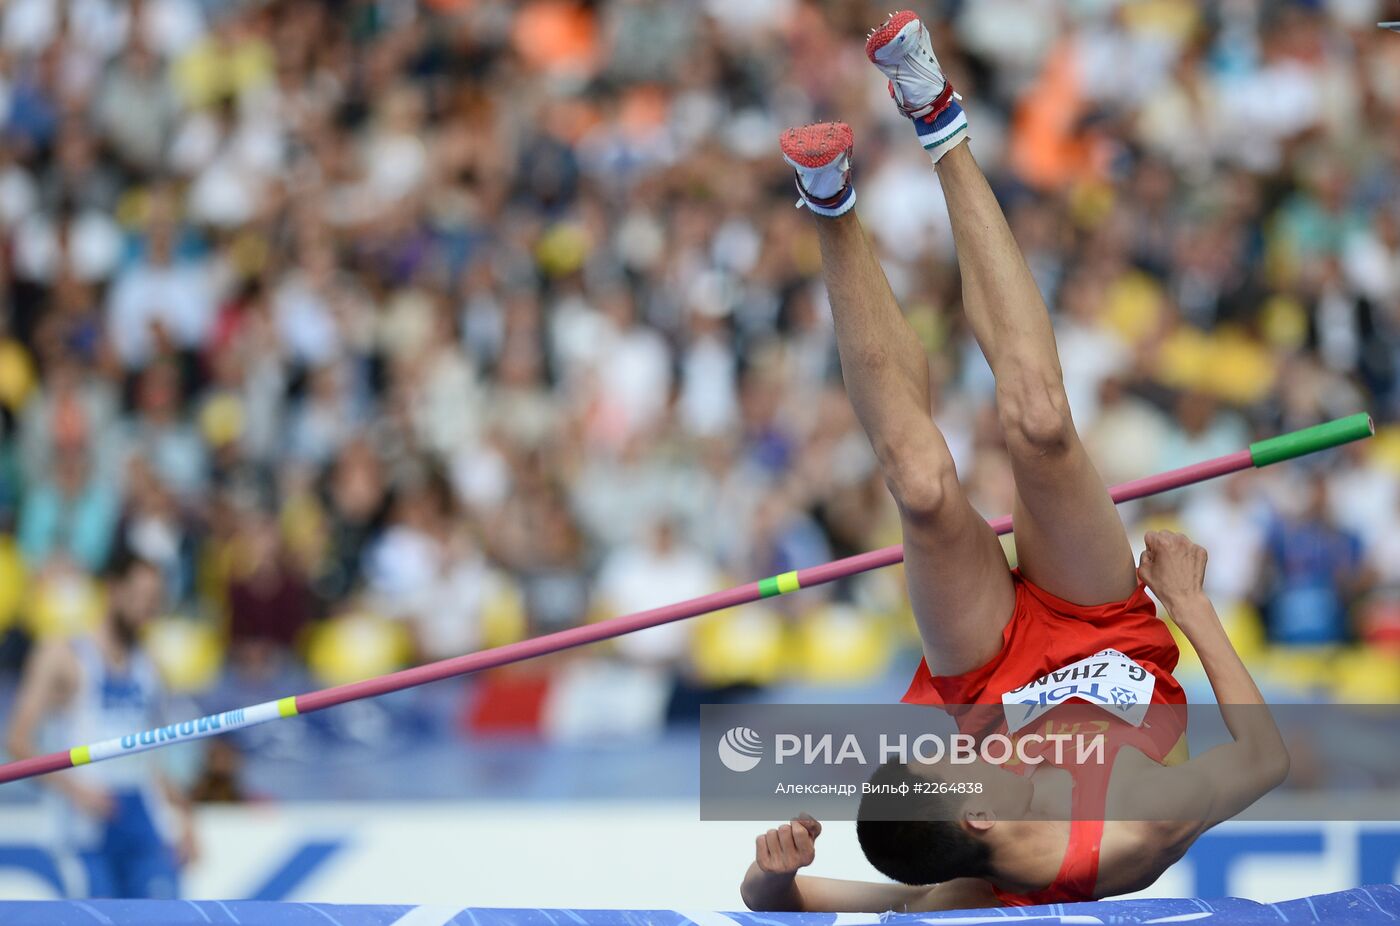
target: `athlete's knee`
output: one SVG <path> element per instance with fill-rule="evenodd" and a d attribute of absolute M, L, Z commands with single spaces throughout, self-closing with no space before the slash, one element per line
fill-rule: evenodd
<path fill-rule="evenodd" d="M 999 419 L 1011 453 L 1030 452 L 1042 457 L 1061 454 L 1070 448 L 1075 436 L 1068 400 L 1058 373 L 1020 375 L 998 385 L 997 398 Z"/>
<path fill-rule="evenodd" d="M 909 453 L 897 454 L 884 461 L 885 480 L 901 511 L 907 516 L 922 521 L 936 520 L 956 497 L 960 490 L 953 461 L 945 452 L 924 455 Z"/>

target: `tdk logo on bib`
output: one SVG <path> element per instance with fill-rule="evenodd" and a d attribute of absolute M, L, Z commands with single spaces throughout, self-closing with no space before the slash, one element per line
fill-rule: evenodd
<path fill-rule="evenodd" d="M 1101 707 L 1120 719 L 1135 726 L 1142 724 L 1155 687 L 1155 677 L 1128 656 L 1114 649 L 1106 649 L 1094 655 L 1051 672 L 1023 686 L 1004 693 L 1002 697 L 1009 732 L 1014 733 L 1038 719 L 1055 707 L 1075 698 Z"/>

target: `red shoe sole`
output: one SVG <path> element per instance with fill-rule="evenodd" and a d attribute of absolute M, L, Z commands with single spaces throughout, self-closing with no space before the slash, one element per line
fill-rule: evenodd
<path fill-rule="evenodd" d="M 853 132 L 849 125 L 842 123 L 820 123 L 787 129 L 780 137 L 780 147 L 784 155 L 793 162 L 807 168 L 814 169 L 826 166 L 853 147 Z"/>
<path fill-rule="evenodd" d="M 917 19 L 917 14 L 912 11 L 905 10 L 894 14 L 868 37 L 865 49 L 868 58 L 873 62 L 877 51 L 887 44 L 910 22 Z"/>

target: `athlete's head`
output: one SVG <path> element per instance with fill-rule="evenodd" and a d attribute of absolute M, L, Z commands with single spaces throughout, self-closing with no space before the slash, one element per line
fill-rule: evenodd
<path fill-rule="evenodd" d="M 867 858 L 878 871 L 901 883 L 916 885 L 934 884 L 960 877 L 982 877 L 990 872 L 991 849 L 986 839 L 993 825 L 993 817 L 973 803 L 968 795 L 938 786 L 948 784 L 934 767 L 921 765 L 916 768 L 894 760 L 881 766 L 870 779 L 871 789 L 862 797 L 857 816 L 857 837 Z"/>
<path fill-rule="evenodd" d="M 129 648 L 135 645 L 145 624 L 160 612 L 165 592 L 164 579 L 159 568 L 151 562 L 132 555 L 118 555 L 107 569 L 108 623 L 114 637 L 123 646 Z"/>

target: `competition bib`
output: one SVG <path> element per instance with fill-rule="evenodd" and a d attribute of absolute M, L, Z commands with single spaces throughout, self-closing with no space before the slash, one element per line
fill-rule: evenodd
<path fill-rule="evenodd" d="M 1155 687 L 1156 677 L 1126 655 L 1114 649 L 1105 649 L 1094 655 L 1063 667 L 1001 695 L 1009 732 L 1014 733 L 1038 719 L 1055 707 L 1076 698 L 1100 707 L 1119 719 L 1138 727 L 1143 721 Z"/>

